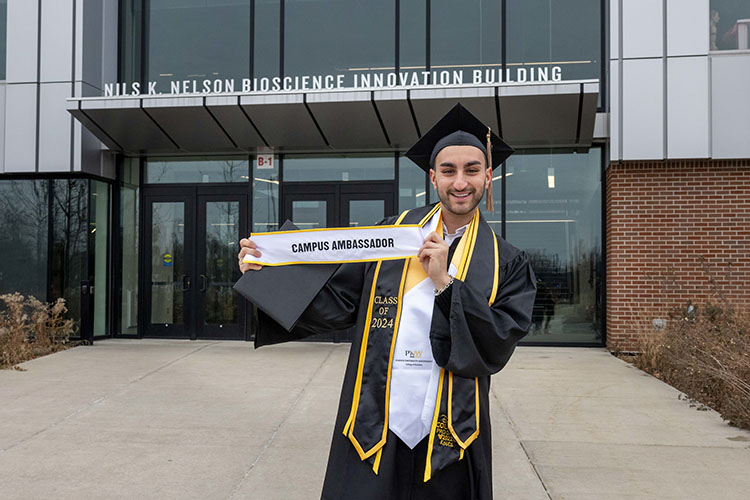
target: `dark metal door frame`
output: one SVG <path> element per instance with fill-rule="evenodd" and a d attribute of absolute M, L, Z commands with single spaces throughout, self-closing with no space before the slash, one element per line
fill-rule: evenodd
<path fill-rule="evenodd" d="M 247 186 L 241 185 L 153 185 L 143 187 L 143 208 L 140 220 L 142 236 L 139 243 L 139 337 L 174 338 L 195 340 L 199 338 L 247 340 L 247 303 L 243 300 L 238 301 L 238 326 L 229 328 L 204 328 L 203 322 L 204 314 L 201 275 L 205 276 L 206 202 L 215 201 L 237 201 L 240 205 L 238 248 L 240 235 L 249 234 Z M 183 320 L 182 324 L 164 325 L 151 323 L 151 255 L 153 202 L 180 202 L 184 204 L 185 231 L 184 236 Z"/>

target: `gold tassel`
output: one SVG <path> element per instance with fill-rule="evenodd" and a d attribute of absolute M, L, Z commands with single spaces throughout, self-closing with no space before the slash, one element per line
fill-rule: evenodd
<path fill-rule="evenodd" d="M 487 190 L 486 201 L 486 210 L 490 212 L 494 212 L 493 182 L 492 177 L 492 152 L 491 133 L 491 129 L 489 126 L 486 138 L 487 159 L 488 163 L 487 167 L 490 171 L 490 182 Z"/>

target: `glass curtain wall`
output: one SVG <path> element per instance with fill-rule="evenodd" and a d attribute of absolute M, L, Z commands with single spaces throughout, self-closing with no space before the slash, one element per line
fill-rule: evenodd
<path fill-rule="evenodd" d="M 42 301 L 47 299 L 47 270 L 49 217 L 49 180 L 0 180 L 0 256 L 0 294 L 19 292 L 26 296 L 33 296 Z"/>
<path fill-rule="evenodd" d="M 120 285 L 119 296 L 120 312 L 118 333 L 124 335 L 138 335 L 138 275 L 140 198 L 140 163 L 138 159 L 132 158 L 125 158 L 121 166 L 121 173 L 119 177 L 121 179 L 119 208 L 120 240 L 120 262 L 116 269 L 119 274 L 118 280 Z"/>
<path fill-rule="evenodd" d="M 463 72 L 463 83 L 471 83 L 472 70 L 479 70 L 486 74 L 484 78 L 486 82 L 498 82 L 502 63 L 502 0 L 431 0 L 430 15 L 430 50 L 429 63 L 431 71 Z"/>
<path fill-rule="evenodd" d="M 551 0 L 506 0 L 506 34 L 507 68 L 514 81 L 541 80 L 544 76 L 553 81 L 555 66 L 561 69 L 561 79 L 566 80 L 600 78 L 602 70 L 601 43 L 601 0 L 567 0 L 563 2 Z"/>
<path fill-rule="evenodd" d="M 395 67 L 395 1 L 351 0 L 286 0 L 284 10 L 284 76 L 313 75 L 334 75 L 343 77 L 343 86 L 353 86 L 355 76 L 367 78 L 371 72 L 373 77 L 384 72 L 393 71 Z"/>
<path fill-rule="evenodd" d="M 80 327 L 81 307 L 80 282 L 88 278 L 88 264 L 89 222 L 88 217 L 89 193 L 89 181 L 85 179 L 58 179 L 52 181 L 52 251 L 50 256 L 51 278 L 48 296 L 52 298 L 62 297 L 66 300 L 68 315 L 76 321 L 76 333 Z"/>
<path fill-rule="evenodd" d="M 110 187 L 108 183 L 92 180 L 90 185 L 91 195 L 90 201 L 89 242 L 90 254 L 89 269 L 93 269 L 93 282 L 95 289 L 93 314 L 94 328 L 94 336 L 102 336 L 108 334 L 107 321 L 107 311 L 109 267 L 108 262 Z"/>
<path fill-rule="evenodd" d="M 601 223 L 601 148 L 591 148 L 587 154 L 515 154 L 507 160 L 506 207 L 506 239 L 515 246 L 527 252 L 537 277 L 538 292 L 532 316 L 533 326 L 525 340 L 529 342 L 539 341 L 573 343 L 601 341 L 601 326 L 603 322 L 603 305 L 601 301 L 601 292 L 603 272 Z"/>
<path fill-rule="evenodd" d="M 229 90 L 227 82 L 249 77 L 250 73 L 251 0 L 149 0 L 147 16 L 148 36 L 147 68 L 149 81 L 157 81 L 157 92 L 170 92 L 172 83 L 187 80 L 198 81 L 198 92 L 203 91 L 203 82 L 209 82 L 209 89 Z M 191 85 L 188 91 L 193 90 Z"/>

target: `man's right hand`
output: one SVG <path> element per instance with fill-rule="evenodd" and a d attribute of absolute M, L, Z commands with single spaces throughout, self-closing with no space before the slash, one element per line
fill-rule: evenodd
<path fill-rule="evenodd" d="M 243 262 L 245 255 L 251 255 L 255 257 L 261 257 L 261 252 L 257 250 L 257 245 L 251 240 L 246 238 L 240 239 L 240 250 L 238 257 L 240 271 L 244 274 L 248 270 L 261 270 L 262 265 L 253 263 Z"/>

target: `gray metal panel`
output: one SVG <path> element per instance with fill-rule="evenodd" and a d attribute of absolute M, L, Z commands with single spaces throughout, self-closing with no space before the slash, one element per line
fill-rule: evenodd
<path fill-rule="evenodd" d="M 273 95 L 262 95 L 242 96 L 240 101 L 242 107 L 272 147 L 284 149 L 325 148 L 326 145 L 305 106 L 302 94 L 275 94 Z"/>
<path fill-rule="evenodd" d="M 668 114 L 667 119 L 667 158 L 709 158 L 709 122 L 709 93 L 708 56 L 702 56 L 692 57 L 668 58 L 667 63 L 668 72 L 667 83 Z"/>
<path fill-rule="evenodd" d="M 36 83 L 16 84 L 6 86 L 5 141 L 5 172 L 34 172 L 36 168 Z"/>
<path fill-rule="evenodd" d="M 189 152 L 201 152 L 232 151 L 238 149 L 203 106 L 203 97 L 197 96 L 190 97 L 156 98 L 143 98 L 143 108 L 177 144 L 183 150 Z"/>
<path fill-rule="evenodd" d="M 667 40 L 667 56 L 707 55 L 710 46 L 709 33 L 709 23 L 710 19 L 709 8 L 709 0 L 667 0 L 667 26 L 666 30 Z"/>
<path fill-rule="evenodd" d="M 495 87 L 458 87 L 454 88 L 421 89 L 411 91 L 410 97 L 420 131 L 423 135 L 450 109 L 459 102 L 484 123 L 497 132 L 499 128 L 497 117 L 495 98 Z"/>
<path fill-rule="evenodd" d="M 311 93 L 306 96 L 308 105 L 331 147 L 339 149 L 350 149 L 352 144 L 356 144 L 357 148 L 368 149 L 375 149 L 390 148 L 371 101 L 372 93 L 368 91 L 350 91 L 346 92 Z"/>
<path fill-rule="evenodd" d="M 615 59 L 620 57 L 619 33 L 620 27 L 619 8 L 621 0 L 609 0 L 609 36 L 610 58 Z"/>
<path fill-rule="evenodd" d="M 5 151 L 5 123 L 6 101 L 6 85 L 4 82 L 0 84 L 0 151 Z M 5 160 L 4 155 L 0 154 L 0 173 L 4 173 L 4 166 Z"/>
<path fill-rule="evenodd" d="M 238 146 L 243 149 L 251 149 L 266 146 L 254 127 L 239 105 L 239 96 L 208 96 L 206 99 L 206 105 L 216 118 L 222 125 L 225 130 Z"/>
<path fill-rule="evenodd" d="M 419 139 L 416 128 L 415 128 L 407 99 L 407 90 L 381 90 L 374 93 L 375 101 L 392 146 L 398 149 L 407 149 Z"/>
<path fill-rule="evenodd" d="M 70 81 L 72 76 L 73 52 L 73 0 L 56 0 L 52 2 L 42 2 L 41 23 L 40 82 L 59 82 Z"/>
<path fill-rule="evenodd" d="M 715 54 L 711 56 L 712 140 L 712 157 L 716 159 L 750 158 L 750 113 L 750 94 L 747 83 L 750 79 L 750 53 L 736 53 L 734 54 Z"/>
<path fill-rule="evenodd" d="M 37 46 L 38 24 L 38 0 L 9 0 L 7 7 L 7 22 L 6 79 L 8 83 L 24 83 L 37 81 Z"/>
<path fill-rule="evenodd" d="M 71 83 L 48 83 L 40 85 L 39 143 L 39 172 L 66 172 L 71 170 L 71 133 L 72 119 L 66 108 L 66 99 L 70 93 Z"/>
<path fill-rule="evenodd" d="M 107 135 L 117 143 L 125 152 L 132 153 L 150 152 L 154 153 L 165 152 L 176 152 L 180 151 L 149 117 L 140 108 L 140 99 L 118 99 L 114 100 L 82 100 L 80 110 L 73 114 L 78 117 L 84 114 L 97 125 L 91 130 L 101 141 L 108 145 L 112 141 L 108 140 Z M 105 130 L 106 136 L 100 132 Z"/>
<path fill-rule="evenodd" d="M 663 53 L 663 39 L 664 35 L 663 16 L 663 5 L 662 0 L 622 0 L 622 57 L 627 58 L 661 57 Z"/>
<path fill-rule="evenodd" d="M 578 111 L 580 92 L 580 83 L 571 84 L 518 86 L 500 87 L 500 111 L 503 124 L 503 137 L 511 146 L 518 148 L 564 146 L 575 146 L 578 123 Z M 589 118 L 593 121 L 594 109 Z"/>
<path fill-rule="evenodd" d="M 662 59 L 623 60 L 622 91 L 622 138 L 621 151 L 623 160 L 663 159 L 665 155 L 664 146 L 664 97 L 663 64 Z"/>
<path fill-rule="evenodd" d="M 620 66 L 619 61 L 615 60 L 610 62 L 610 114 L 610 161 L 618 161 L 622 158 L 621 149 L 621 126 L 622 114 L 620 98 Z"/>

